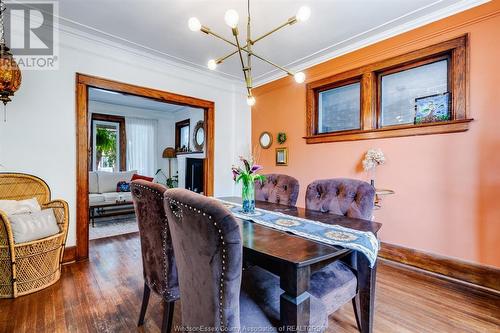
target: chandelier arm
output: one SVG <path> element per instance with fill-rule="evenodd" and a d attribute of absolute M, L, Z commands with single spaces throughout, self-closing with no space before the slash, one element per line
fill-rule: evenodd
<path fill-rule="evenodd" d="M 247 78 L 246 85 L 247 83 L 247 88 L 249 91 L 249 95 L 251 95 L 251 90 L 253 85 L 252 80 L 252 57 L 251 50 L 252 52 L 251 33 L 251 23 L 250 4 L 250 0 L 248 0 L 247 3 L 247 45 L 246 49 L 251 52 L 247 52 Z"/>
<path fill-rule="evenodd" d="M 245 81 L 247 86 L 248 95 L 251 96 L 251 87 L 249 84 L 248 75 L 247 70 L 248 70 L 245 66 L 242 53 L 242 49 L 240 46 L 239 40 L 238 37 L 238 32 L 237 28 L 233 28 L 232 31 L 235 38 L 236 44 L 235 46 L 237 47 L 239 56 L 241 63 L 242 69 L 244 76 Z"/>
<path fill-rule="evenodd" d="M 291 17 L 284 23 L 268 32 L 255 39 L 250 41 L 251 44 L 255 44 L 255 43 L 272 34 L 289 25 L 291 25 L 297 22 L 297 20 L 295 17 Z"/>
<path fill-rule="evenodd" d="M 221 63 L 230 57 L 238 53 L 238 50 L 236 50 L 222 57 L 216 59 L 216 63 L 219 64 Z"/>
<path fill-rule="evenodd" d="M 285 72 L 289 75 L 293 76 L 294 74 L 290 71 L 283 67 L 271 61 L 264 58 L 253 52 L 251 52 L 252 55 L 261 60 L 281 70 Z"/>

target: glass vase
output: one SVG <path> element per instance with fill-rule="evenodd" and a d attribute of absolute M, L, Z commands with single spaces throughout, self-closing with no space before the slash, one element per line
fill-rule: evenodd
<path fill-rule="evenodd" d="M 245 213 L 250 214 L 254 213 L 255 209 L 255 187 L 254 182 L 244 182 L 242 186 L 242 212 Z"/>

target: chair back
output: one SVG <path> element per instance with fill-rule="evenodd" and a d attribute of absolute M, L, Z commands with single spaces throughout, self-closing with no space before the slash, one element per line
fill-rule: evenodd
<path fill-rule="evenodd" d="M 255 194 L 256 200 L 292 206 L 296 205 L 299 192 L 299 184 L 298 180 L 290 176 L 282 174 L 269 174 L 265 175 L 266 179 L 263 183 L 257 181 L 255 185 Z"/>
<path fill-rule="evenodd" d="M 323 212 L 327 212 L 354 218 L 358 218 L 371 220 L 374 203 L 375 189 L 369 183 L 354 179 L 338 178 L 334 179 L 317 180 L 308 185 L 306 193 L 306 208 Z"/>
<path fill-rule="evenodd" d="M 163 202 L 163 196 L 166 189 L 164 186 L 143 180 L 135 180 L 131 182 L 131 192 L 139 228 L 143 267 L 143 271 L 145 282 L 152 290 L 161 296 L 167 301 L 175 300 L 179 298 L 178 284 L 174 253 L 168 226 L 168 221 L 165 214 Z"/>
<path fill-rule="evenodd" d="M 36 198 L 39 204 L 42 205 L 50 201 L 50 195 L 51 197 L 49 186 L 41 179 L 32 175 L 20 173 L 0 173 L 0 200 L 22 200 Z"/>
<path fill-rule="evenodd" d="M 213 328 L 217 330 L 232 330 L 239 331 L 240 323 L 239 297 L 240 293 L 242 268 L 242 243 L 239 225 L 233 216 L 222 204 L 215 200 L 184 189 L 169 189 L 165 194 L 165 208 L 169 222 L 176 257 L 181 295 L 182 323 L 186 328 L 203 326 Z"/>

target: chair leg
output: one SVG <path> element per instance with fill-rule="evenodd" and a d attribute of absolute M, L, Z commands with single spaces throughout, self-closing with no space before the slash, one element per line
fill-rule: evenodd
<path fill-rule="evenodd" d="M 175 301 L 170 301 L 172 302 L 164 302 L 164 307 L 163 320 L 161 333 L 170 333 L 172 325 L 173 319 L 174 310 L 175 306 Z"/>
<path fill-rule="evenodd" d="M 144 286 L 143 298 L 141 308 L 140 315 L 139 319 L 138 324 L 139 327 L 143 325 L 144 324 L 144 320 L 145 314 L 147 309 L 150 296 L 150 290 L 149 286 L 145 283 Z"/>
<path fill-rule="evenodd" d="M 355 316 L 356 323 L 358 328 L 359 332 L 362 332 L 361 327 L 360 316 L 359 312 L 359 308 L 357 300 L 358 295 L 357 295 L 352 299 L 352 303 Z"/>

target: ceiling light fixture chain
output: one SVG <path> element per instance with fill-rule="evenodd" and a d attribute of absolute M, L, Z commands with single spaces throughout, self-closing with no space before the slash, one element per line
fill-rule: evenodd
<path fill-rule="evenodd" d="M 302 71 L 294 73 L 279 65 L 255 53 L 252 48 L 254 44 L 266 37 L 289 25 L 292 25 L 298 22 L 305 22 L 310 16 L 310 9 L 306 6 L 300 7 L 296 15 L 290 18 L 285 22 L 274 29 L 253 40 L 252 41 L 251 28 L 250 0 L 247 0 L 247 35 L 246 44 L 242 46 L 238 37 L 239 33 L 238 28 L 239 14 L 233 9 L 229 9 L 225 14 L 224 19 L 227 24 L 231 28 L 235 43 L 214 32 L 210 28 L 203 26 L 197 18 L 193 17 L 188 20 L 188 25 L 191 31 L 200 31 L 208 35 L 211 35 L 235 47 L 236 50 L 226 55 L 216 59 L 212 59 L 208 61 L 208 68 L 214 70 L 221 63 L 232 56 L 238 53 L 240 60 L 247 90 L 247 103 L 251 106 L 255 104 L 255 98 L 252 93 L 253 86 L 252 71 L 252 56 L 273 66 L 293 77 L 297 83 L 303 83 L 305 80 L 305 75 Z M 247 54 L 247 63 L 245 64 L 243 53 Z"/>

